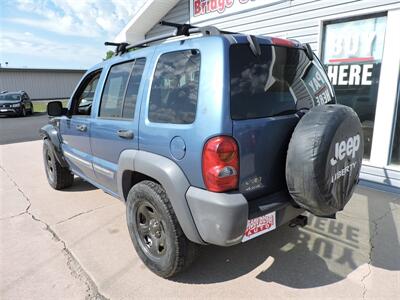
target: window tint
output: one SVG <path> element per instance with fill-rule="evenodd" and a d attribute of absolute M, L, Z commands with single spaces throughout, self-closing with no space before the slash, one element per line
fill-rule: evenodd
<path fill-rule="evenodd" d="M 399 82 L 397 101 L 397 115 L 395 115 L 395 123 L 393 140 L 392 144 L 392 148 L 391 163 L 394 164 L 400 165 L 400 84 Z"/>
<path fill-rule="evenodd" d="M 183 51 L 173 52 L 162 55 L 158 61 L 153 80 L 150 97 L 149 106 L 149 112 L 148 117 L 151 122 L 181 124 L 191 124 L 195 119 L 198 93 L 200 66 L 200 52 L 197 50 L 185 50 Z"/>
<path fill-rule="evenodd" d="M 15 101 L 20 100 L 20 95 L 18 94 L 4 94 L 0 95 L 0 100 L 10 100 Z"/>
<path fill-rule="evenodd" d="M 72 115 L 90 115 L 93 101 L 93 98 L 101 72 L 102 71 L 97 71 L 88 75 L 84 80 L 84 81 L 79 88 L 77 94 L 74 95 L 73 102 Z"/>
<path fill-rule="evenodd" d="M 231 117 L 235 120 L 267 117 L 284 114 L 293 113 L 297 110 L 331 102 L 333 97 L 327 78 L 317 59 L 310 61 L 303 50 L 292 48 L 265 45 L 261 45 L 261 56 L 254 55 L 248 44 L 237 44 L 230 47 L 230 63 L 231 111 Z"/>
<path fill-rule="evenodd" d="M 135 110 L 138 92 L 146 60 L 144 58 L 140 58 L 135 61 L 127 89 L 124 103 L 123 107 L 123 111 L 122 118 L 132 118 L 133 120 Z"/>
<path fill-rule="evenodd" d="M 119 64 L 112 67 L 109 72 L 105 85 L 101 100 L 99 116 L 105 118 L 120 118 L 122 114 L 123 103 L 125 91 L 130 74 L 133 66 L 132 60 L 131 62 Z"/>

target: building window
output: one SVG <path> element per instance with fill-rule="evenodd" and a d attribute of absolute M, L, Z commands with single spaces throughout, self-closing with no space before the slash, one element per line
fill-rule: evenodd
<path fill-rule="evenodd" d="M 394 121 L 395 121 L 394 132 L 392 143 L 391 163 L 393 164 L 400 165 L 400 84 L 398 88 L 397 103 L 397 113 L 396 113 Z"/>
<path fill-rule="evenodd" d="M 158 61 L 153 80 L 149 103 L 149 110 L 148 117 L 151 122 L 161 123 L 184 124 L 189 124 L 194 122 L 195 118 L 197 104 L 200 68 L 200 52 L 197 50 L 186 50 L 163 54 Z"/>
<path fill-rule="evenodd" d="M 337 102 L 351 107 L 356 111 L 361 121 L 364 135 L 364 158 L 369 159 L 370 157 L 373 134 L 374 123 L 382 56 L 383 52 L 386 23 L 386 16 L 381 14 L 330 22 L 324 24 L 322 51 L 322 60 L 326 67 L 329 78 L 334 86 L 337 98 Z"/>

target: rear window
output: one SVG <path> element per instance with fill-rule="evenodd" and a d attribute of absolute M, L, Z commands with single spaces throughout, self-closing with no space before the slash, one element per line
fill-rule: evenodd
<path fill-rule="evenodd" d="M 235 44 L 230 47 L 230 81 L 231 103 L 231 116 L 233 120 L 249 119 L 275 116 L 293 113 L 300 109 L 309 108 L 313 106 L 332 102 L 333 93 L 326 75 L 317 59 L 310 61 L 304 50 L 300 49 L 266 45 L 261 45 L 261 56 L 255 56 L 248 44 Z"/>

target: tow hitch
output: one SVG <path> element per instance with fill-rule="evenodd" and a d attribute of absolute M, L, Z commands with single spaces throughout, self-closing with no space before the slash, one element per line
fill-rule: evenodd
<path fill-rule="evenodd" d="M 300 215 L 290 221 L 289 225 L 290 227 L 294 227 L 298 226 L 303 227 L 307 225 L 308 223 L 308 217 L 306 216 Z"/>

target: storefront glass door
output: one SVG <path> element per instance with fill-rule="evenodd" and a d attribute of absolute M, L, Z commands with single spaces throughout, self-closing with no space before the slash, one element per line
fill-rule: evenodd
<path fill-rule="evenodd" d="M 393 138 L 392 142 L 391 163 L 391 164 L 398 165 L 400 166 L 400 83 L 399 85 L 397 99 L 397 113 L 396 113 L 394 121 L 395 121 Z"/>
<path fill-rule="evenodd" d="M 323 30 L 322 60 L 327 69 L 328 75 L 335 89 L 338 103 L 350 106 L 357 112 L 362 124 L 364 136 L 364 159 L 370 158 L 378 90 L 382 58 L 383 54 L 386 23 L 387 16 L 383 14 L 353 18 L 325 22 Z"/>

